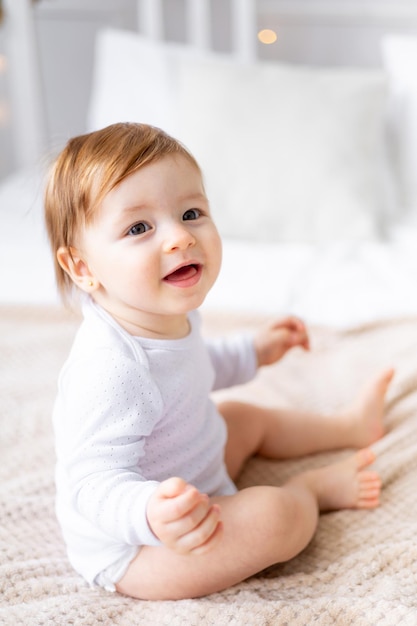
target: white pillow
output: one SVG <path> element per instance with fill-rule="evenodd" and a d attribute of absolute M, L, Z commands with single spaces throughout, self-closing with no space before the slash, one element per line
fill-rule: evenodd
<path fill-rule="evenodd" d="M 87 126 L 89 130 L 95 130 L 116 122 L 133 121 L 148 123 L 159 127 L 174 135 L 178 132 L 177 119 L 178 67 L 178 56 L 184 52 L 184 47 L 174 44 L 162 45 L 131 32 L 114 29 L 106 29 L 98 32 L 96 39 L 92 90 L 88 115 Z"/>
<path fill-rule="evenodd" d="M 99 129 L 116 122 L 133 121 L 151 124 L 159 127 L 176 137 L 180 133 L 178 109 L 179 95 L 180 66 L 183 59 L 192 58 L 224 59 L 222 54 L 197 50 L 187 45 L 158 42 L 129 31 L 107 28 L 98 32 L 96 37 L 92 86 L 87 121 L 87 127 L 90 131 Z"/>
<path fill-rule="evenodd" d="M 180 103 L 181 121 L 181 138 L 197 157 L 205 173 L 206 185 L 215 218 L 223 235 L 248 239 L 321 241 L 377 238 L 383 230 L 385 214 L 383 149 L 386 96 L 386 82 L 382 72 L 371 70 L 333 69 L 317 69 L 269 63 L 246 65 L 208 60 L 192 61 L 183 59 L 181 65 Z"/>
<path fill-rule="evenodd" d="M 139 121 L 156 125 L 184 141 L 197 154 L 206 175 L 208 190 L 221 232 L 236 237 L 276 240 L 316 240 L 377 237 L 384 227 L 383 194 L 385 177 L 381 174 L 381 150 L 384 96 L 384 84 L 380 74 L 368 71 L 302 69 L 270 64 L 243 66 L 224 60 L 221 55 L 206 55 L 182 45 L 157 43 L 131 32 L 106 28 L 97 35 L 93 83 L 87 129 L 93 130 L 118 121 Z"/>
<path fill-rule="evenodd" d="M 403 206 L 408 209 L 417 209 L 417 38 L 410 36 L 398 36 L 392 35 L 384 38 L 382 42 L 382 48 L 384 63 L 388 75 L 390 88 L 389 117 L 390 142 L 393 150 L 393 159 L 398 178 L 400 195 Z"/>

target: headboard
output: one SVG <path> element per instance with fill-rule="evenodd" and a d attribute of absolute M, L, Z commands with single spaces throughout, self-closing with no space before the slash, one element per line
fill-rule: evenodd
<path fill-rule="evenodd" d="M 257 23 L 256 10 L 256 0 L 231 0 L 229 5 L 231 32 L 230 31 L 231 49 L 234 55 L 245 61 L 254 59 L 256 55 L 256 40 L 255 36 Z M 210 50 L 213 46 L 215 27 L 214 4 L 213 0 L 185 0 L 184 14 L 186 39 L 188 43 L 198 49 Z M 139 31 L 149 37 L 157 39 L 164 39 L 164 9 L 167 5 L 161 0 L 138 0 L 138 23 Z"/>

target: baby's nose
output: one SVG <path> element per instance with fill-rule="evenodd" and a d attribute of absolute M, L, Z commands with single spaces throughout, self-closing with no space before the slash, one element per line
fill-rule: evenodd
<path fill-rule="evenodd" d="M 184 225 L 180 224 L 175 225 L 170 227 L 167 232 L 165 237 L 164 244 L 164 249 L 168 252 L 172 250 L 181 249 L 187 249 L 195 244 L 195 239 L 191 232 Z"/>

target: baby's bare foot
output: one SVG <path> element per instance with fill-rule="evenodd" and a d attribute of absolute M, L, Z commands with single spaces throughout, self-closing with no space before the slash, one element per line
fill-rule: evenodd
<path fill-rule="evenodd" d="M 305 481 L 316 495 L 320 511 L 326 511 L 353 508 L 374 508 L 378 506 L 381 487 L 381 481 L 377 472 L 365 470 L 375 459 L 375 455 L 371 449 L 366 448 L 360 450 L 348 458 L 325 467 L 309 471 L 295 478 L 293 482 Z"/>
<path fill-rule="evenodd" d="M 394 375 L 394 369 L 391 368 L 381 373 L 376 379 L 366 386 L 364 390 L 360 396 L 350 408 L 343 414 L 342 418 L 346 419 L 350 435 L 347 444 L 353 447 L 361 448 L 370 445 L 382 437 L 385 432 L 383 421 L 385 405 L 385 397 L 390 383 Z"/>

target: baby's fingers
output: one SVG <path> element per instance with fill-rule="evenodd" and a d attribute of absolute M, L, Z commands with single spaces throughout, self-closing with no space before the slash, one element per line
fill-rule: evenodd
<path fill-rule="evenodd" d="M 195 487 L 188 485 L 183 493 L 175 497 L 165 499 L 161 508 L 161 521 L 168 523 L 180 522 L 187 518 L 200 517 L 201 518 L 206 514 L 210 505 L 208 496 L 199 492 Z M 197 518 L 197 523 L 201 520 Z"/>
<path fill-rule="evenodd" d="M 272 323 L 271 328 L 276 329 L 285 328 L 292 331 L 297 330 L 305 330 L 305 325 L 303 321 L 299 318 L 294 316 L 288 316 L 283 318 L 279 319 Z"/>
<path fill-rule="evenodd" d="M 161 482 L 158 488 L 157 493 L 158 497 L 167 498 L 172 498 L 177 496 L 183 493 L 187 489 L 188 485 L 182 478 L 176 477 L 171 477 Z"/>
<path fill-rule="evenodd" d="M 299 346 L 305 349 L 305 350 L 309 350 L 310 348 L 310 344 L 308 335 L 306 331 L 304 330 L 299 330 L 294 336 L 293 340 L 295 345 Z"/>
<path fill-rule="evenodd" d="M 293 346 L 299 346 L 305 349 L 309 350 L 309 339 L 307 330 L 305 325 L 303 321 L 298 318 L 293 317 L 288 320 L 288 327 L 287 327 L 290 332 L 290 341 Z"/>
<path fill-rule="evenodd" d="M 222 524 L 220 520 L 220 507 L 216 504 L 211 506 L 206 516 L 202 519 L 200 523 L 189 532 L 180 537 L 177 543 L 177 551 L 184 553 L 202 554 L 210 549 L 214 543 L 222 534 Z"/>
<path fill-rule="evenodd" d="M 158 508 L 158 521 L 164 523 L 168 523 L 180 519 L 199 505 L 204 503 L 208 509 L 209 503 L 208 495 L 200 493 L 194 486 L 188 484 L 180 478 L 171 478 L 162 482 L 155 493 L 148 506 L 148 512 L 156 505 Z"/>
<path fill-rule="evenodd" d="M 201 496 L 201 500 L 190 509 L 182 516 L 174 519 L 166 524 L 168 530 L 172 537 L 179 539 L 191 532 L 201 524 L 209 514 L 212 507 L 207 496 Z"/>

